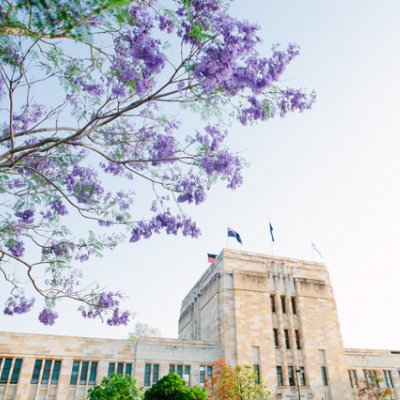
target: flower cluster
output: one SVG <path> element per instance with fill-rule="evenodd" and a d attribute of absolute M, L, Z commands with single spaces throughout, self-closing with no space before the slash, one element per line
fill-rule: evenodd
<path fill-rule="evenodd" d="M 13 294 L 8 298 L 6 302 L 6 306 L 3 311 L 5 315 L 23 314 L 29 312 L 34 304 L 35 300 L 34 298 L 28 299 L 25 296 L 23 292 L 20 291 L 14 294 Z"/>
<path fill-rule="evenodd" d="M 59 317 L 57 312 L 56 312 L 49 308 L 44 308 L 40 313 L 38 318 L 41 323 L 45 325 L 54 325 L 56 319 Z"/>
<path fill-rule="evenodd" d="M 165 64 L 166 58 L 160 49 L 160 41 L 151 36 L 152 30 L 154 24 L 153 17 L 149 11 L 148 6 L 145 2 L 141 1 L 131 7 L 130 12 L 135 24 L 131 30 L 118 37 L 115 41 L 115 54 L 112 69 L 116 75 L 113 84 L 113 93 L 121 95 L 125 92 L 121 91 L 121 87 L 126 86 L 130 88 L 139 96 L 143 96 L 154 86 L 154 78 L 163 68 Z"/>
<path fill-rule="evenodd" d="M 0 40 L 0 118 L 5 122 L 0 122 L 0 191 L 5 199 L 0 206 L 0 246 L 5 256 L 2 261 L 20 262 L 28 266 L 47 265 L 44 278 L 34 286 L 46 299 L 46 307 L 40 312 L 39 321 L 51 326 L 59 316 L 55 310 L 57 299 L 65 296 L 83 303 L 81 314 L 87 318 L 99 318 L 114 326 L 127 323 L 132 314 L 120 310 L 121 293 L 101 290 L 78 292 L 83 275 L 73 267 L 76 261 L 84 262 L 127 240 L 133 243 L 159 233 L 198 237 L 201 231 L 183 208 L 188 204 L 198 205 L 206 200 L 207 193 L 216 182 L 223 181 L 230 190 L 241 185 L 245 161 L 228 147 L 225 115 L 246 125 L 310 108 L 315 101 L 315 93 L 293 88 L 281 88 L 279 81 L 290 62 L 300 54 L 297 44 L 274 45 L 268 54 L 260 55 L 259 26 L 229 16 L 229 0 L 198 0 L 172 1 L 169 9 L 160 0 L 138 0 L 125 7 L 116 2 L 107 2 L 101 12 L 91 9 L 91 2 L 60 4 L 56 12 L 38 9 L 33 14 L 30 2 L 10 1 L 0 7 L 0 21 L 5 27 L 10 20 L 17 28 L 24 26 L 26 15 L 32 15 L 31 24 L 47 38 L 11 34 Z M 5 312 L 10 315 L 29 311 L 34 303 L 18 293 L 7 300 Z M 198 111 L 207 121 L 194 128 L 185 114 Z M 65 39 L 50 36 L 57 30 L 65 33 Z M 54 88 L 54 96 L 42 95 L 49 87 Z M 174 105 L 181 105 L 185 115 L 173 109 Z M 139 211 L 147 200 L 150 210 Z M 63 15 L 68 21 L 56 19 L 55 15 Z M 86 223 L 76 227 L 80 217 Z M 77 235 L 87 227 L 88 234 Z"/>
<path fill-rule="evenodd" d="M 32 224 L 34 221 L 34 212 L 31 210 L 26 210 L 24 211 L 19 211 L 15 213 L 15 215 L 19 220 L 21 223 L 26 224 Z"/>
<path fill-rule="evenodd" d="M 104 316 L 107 316 L 107 324 L 111 326 L 126 325 L 129 321 L 132 315 L 129 311 L 121 311 L 119 308 L 121 299 L 123 299 L 122 293 L 117 292 L 102 292 L 98 294 L 93 294 L 91 299 L 86 303 L 88 304 L 86 307 L 82 306 L 81 309 L 82 316 L 85 318 L 99 318 L 103 319 Z"/>
<path fill-rule="evenodd" d="M 195 222 L 183 215 L 173 215 L 169 210 L 164 212 L 160 212 L 149 221 L 141 221 L 137 222 L 131 232 L 130 242 L 136 242 L 142 239 L 151 237 L 153 233 L 159 233 L 164 230 L 168 234 L 177 234 L 180 230 L 184 236 L 199 237 L 200 231 Z"/>
<path fill-rule="evenodd" d="M 65 179 L 66 183 L 66 188 L 79 203 L 88 204 L 95 203 L 100 195 L 104 192 L 104 189 L 100 183 L 97 178 L 97 172 L 91 168 L 74 165 L 72 171 L 67 175 Z"/>
<path fill-rule="evenodd" d="M 24 243 L 21 240 L 17 239 L 13 239 L 9 238 L 5 244 L 6 248 L 10 251 L 13 256 L 17 257 L 21 257 L 24 255 L 25 249 Z"/>

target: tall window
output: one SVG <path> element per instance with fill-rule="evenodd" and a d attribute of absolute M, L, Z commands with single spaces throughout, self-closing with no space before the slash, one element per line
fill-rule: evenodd
<path fill-rule="evenodd" d="M 322 383 L 324 386 L 328 386 L 328 379 L 327 370 L 326 366 L 321 366 Z"/>
<path fill-rule="evenodd" d="M 153 364 L 153 368 L 152 381 L 153 384 L 157 382 L 158 382 L 159 378 L 159 364 Z"/>
<path fill-rule="evenodd" d="M 114 362 L 110 362 L 109 365 L 108 372 L 108 376 L 110 377 L 112 373 L 116 371 L 119 375 L 123 376 L 124 375 L 131 375 L 132 367 L 132 363 L 128 363 L 120 362 L 116 363 Z"/>
<path fill-rule="evenodd" d="M 260 369 L 259 364 L 254 364 L 253 366 L 253 370 L 255 374 L 255 377 L 254 382 L 257 384 L 261 383 L 260 382 Z"/>
<path fill-rule="evenodd" d="M 282 366 L 278 366 L 276 367 L 277 377 L 277 385 L 279 386 L 283 386 L 284 382 L 283 384 L 283 381 Z"/>
<path fill-rule="evenodd" d="M 74 361 L 73 364 L 71 374 L 70 384 L 72 385 L 76 385 L 77 383 L 79 369 L 80 363 L 80 361 Z"/>
<path fill-rule="evenodd" d="M 16 358 L 18 359 L 8 358 L 4 359 L 0 358 L 0 368 L 3 363 L 3 366 L 0 377 L 0 384 L 5 384 L 9 383 L 13 384 L 17 384 L 19 379 L 20 372 L 22 364 L 22 359 Z M 10 376 L 11 373 L 11 378 Z M 10 382 L 9 380 L 10 377 Z"/>
<path fill-rule="evenodd" d="M 204 386 L 206 377 L 207 375 L 207 380 L 210 380 L 212 377 L 212 366 L 208 366 L 202 365 L 200 367 L 200 385 L 203 386 Z"/>
<path fill-rule="evenodd" d="M 169 372 L 171 373 L 175 373 L 183 379 L 187 381 L 189 384 L 190 380 L 190 366 L 188 365 L 178 365 L 170 364 L 169 368 Z"/>
<path fill-rule="evenodd" d="M 22 359 L 15 359 L 13 370 L 11 377 L 10 383 L 13 384 L 17 384 L 19 379 L 19 376 L 21 368 L 22 363 Z"/>
<path fill-rule="evenodd" d="M 184 374 L 183 378 L 187 383 L 189 387 L 190 385 L 190 367 L 189 365 L 185 365 L 184 368 Z"/>
<path fill-rule="evenodd" d="M 271 307 L 272 312 L 274 313 L 276 312 L 275 299 L 275 295 L 270 295 Z"/>
<path fill-rule="evenodd" d="M 111 377 L 112 373 L 116 372 L 115 371 L 115 363 L 109 363 L 108 372 L 108 377 Z"/>
<path fill-rule="evenodd" d="M 42 365 L 42 360 L 36 360 L 35 362 L 33 371 L 31 380 L 31 384 L 37 384 L 39 380 L 40 373 Z"/>
<path fill-rule="evenodd" d="M 281 296 L 281 303 L 282 313 L 286 313 L 286 307 L 285 300 L 285 296 Z"/>
<path fill-rule="evenodd" d="M 292 366 L 288 366 L 288 374 L 289 382 L 289 386 L 294 386 L 296 385 L 295 381 L 294 372 L 294 367 Z"/>
<path fill-rule="evenodd" d="M 357 388 L 358 386 L 358 382 L 357 377 L 356 370 L 352 369 L 350 370 L 348 370 L 350 384 L 352 388 Z"/>
<path fill-rule="evenodd" d="M 297 350 L 298 348 L 299 350 L 301 349 L 300 336 L 299 331 L 297 330 L 295 330 L 295 337 Z"/>
<path fill-rule="evenodd" d="M 299 379 L 299 383 L 301 386 L 305 386 L 306 384 L 305 373 L 304 366 L 300 366 L 298 367 Z"/>
<path fill-rule="evenodd" d="M 324 386 L 328 386 L 328 379 L 327 366 L 326 368 L 327 362 L 326 353 L 324 349 L 319 349 L 319 356 L 321 367 L 321 371 L 322 383 Z"/>
<path fill-rule="evenodd" d="M 0 378 L 0 384 L 4 384 L 8 383 L 8 380 L 10 372 L 13 359 L 11 358 L 6 358 L 4 362 L 4 363 Z"/>
<path fill-rule="evenodd" d="M 279 340 L 278 329 L 273 328 L 275 329 L 273 329 L 274 339 L 274 343 L 276 348 L 280 347 L 279 346 Z"/>
<path fill-rule="evenodd" d="M 386 386 L 391 388 L 395 387 L 393 385 L 393 382 L 391 372 L 390 370 L 383 370 Z"/>
<path fill-rule="evenodd" d="M 368 370 L 364 369 L 363 371 L 364 377 L 367 387 L 371 384 L 375 384 L 379 389 L 380 385 L 378 378 L 377 371 L 375 370 Z"/>
<path fill-rule="evenodd" d="M 41 383 L 42 384 L 48 384 L 49 380 L 51 367 L 52 363 L 52 360 L 45 360 L 45 362 L 42 376 Z"/>
<path fill-rule="evenodd" d="M 79 384 L 82 385 L 86 385 L 87 381 L 88 371 L 89 366 L 89 362 L 87 361 L 83 361 L 82 363 L 80 377 Z"/>
<path fill-rule="evenodd" d="M 145 364 L 144 382 L 144 386 L 150 386 L 158 381 L 159 377 L 159 364 Z"/>
<path fill-rule="evenodd" d="M 292 312 L 293 314 L 297 314 L 296 299 L 295 297 L 291 297 Z"/>
<path fill-rule="evenodd" d="M 94 385 L 96 384 L 97 370 L 98 363 L 96 362 L 92 362 L 91 365 L 89 377 L 89 385 Z"/>
<path fill-rule="evenodd" d="M 151 370 L 151 364 L 145 364 L 144 382 L 144 386 L 150 386 Z"/>
<path fill-rule="evenodd" d="M 177 365 L 177 367 L 176 371 L 177 375 L 181 378 L 183 378 L 183 365 Z"/>
<path fill-rule="evenodd" d="M 124 365 L 123 363 L 118 363 L 117 366 L 117 374 L 122 375 L 123 375 Z"/>
<path fill-rule="evenodd" d="M 70 383 L 72 385 L 78 385 L 78 376 L 79 378 L 79 384 L 84 385 L 88 384 L 93 385 L 96 383 L 97 367 L 97 362 L 89 361 L 74 361 L 72 367 Z M 53 374 L 54 376 L 54 369 Z M 89 380 L 88 378 L 89 375 Z"/>
<path fill-rule="evenodd" d="M 54 385 L 58 384 L 59 377 L 60 373 L 61 365 L 61 360 L 55 360 L 54 362 L 52 374 L 51 379 L 51 384 Z"/>
<path fill-rule="evenodd" d="M 284 332 L 285 338 L 286 348 L 289 349 L 290 349 L 290 344 L 289 333 L 288 329 L 285 329 Z"/>

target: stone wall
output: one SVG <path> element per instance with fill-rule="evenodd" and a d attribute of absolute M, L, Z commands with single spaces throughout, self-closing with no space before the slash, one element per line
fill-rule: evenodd
<path fill-rule="evenodd" d="M 400 352 L 381 350 L 344 349 L 334 296 L 328 272 L 324 264 L 242 251 L 224 249 L 183 299 L 179 321 L 179 339 L 143 338 L 136 340 L 121 340 L 9 333 L 0 333 L 0 400 L 80 400 L 85 398 L 87 391 L 107 375 L 110 363 L 120 364 L 125 369 L 131 366 L 131 373 L 137 380 L 139 386 L 144 386 L 145 365 L 152 371 L 158 370 L 158 377 L 168 374 L 171 366 L 190 367 L 190 385 L 200 384 L 200 366 L 209 366 L 222 357 L 232 366 L 241 365 L 258 366 L 261 377 L 278 399 L 298 399 L 300 390 L 301 399 L 336 400 L 355 399 L 365 370 L 383 374 L 393 387 L 392 399 L 400 399 Z M 37 383 L 32 383 L 32 374 L 36 360 L 47 360 L 53 370 L 56 360 L 62 361 L 58 384 L 41 384 L 42 370 Z M 86 367 L 97 366 L 96 379 L 91 383 L 89 378 L 80 382 L 80 376 Z M 1 383 L 6 358 L 12 361 L 11 372 L 6 383 Z M 12 373 L 21 358 L 22 366 L 17 382 L 12 383 Z M 78 384 L 70 384 L 73 365 L 78 366 Z M 351 384 L 349 372 L 358 378 L 357 385 Z M 277 367 L 282 370 L 282 382 L 278 382 Z M 151 374 L 149 384 L 157 378 Z M 300 380 L 304 368 L 304 381 Z"/>

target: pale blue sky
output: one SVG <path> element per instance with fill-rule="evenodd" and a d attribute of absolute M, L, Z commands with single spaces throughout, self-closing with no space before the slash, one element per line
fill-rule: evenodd
<path fill-rule="evenodd" d="M 120 289 L 130 296 L 129 307 L 137 313 L 137 320 L 159 328 L 164 336 L 173 337 L 177 335 L 177 324 L 181 299 L 207 267 L 206 252 L 220 252 L 226 244 L 226 226 L 230 226 L 241 234 L 245 251 L 271 252 L 267 227 L 269 218 L 274 226 L 276 238 L 275 255 L 312 259 L 311 240 L 320 248 L 330 272 L 336 298 L 345 347 L 400 348 L 400 329 L 397 316 L 400 302 L 400 263 L 397 254 L 400 248 L 400 152 L 398 99 L 400 91 L 400 2 L 396 0 L 373 1 L 233 0 L 233 11 L 236 15 L 258 23 L 261 27 L 266 51 L 275 43 L 297 42 L 301 47 L 301 56 L 294 61 L 284 76 L 284 85 L 316 89 L 318 97 L 314 109 L 301 115 L 293 115 L 248 128 L 233 124 L 229 143 L 249 160 L 251 166 L 244 171 L 245 184 L 233 193 L 219 186 L 211 192 L 207 204 L 192 210 L 204 234 L 199 240 L 161 236 L 133 245 L 125 245 L 88 265 L 88 276 L 107 284 L 109 288 Z M 54 327 L 45 327 L 36 322 L 37 310 L 28 317 L 0 317 L 1 330 L 125 338 L 132 327 L 110 328 L 97 322 L 81 320 L 71 305 L 64 304 L 62 316 Z M 230 246 L 240 248 L 231 240 Z"/>

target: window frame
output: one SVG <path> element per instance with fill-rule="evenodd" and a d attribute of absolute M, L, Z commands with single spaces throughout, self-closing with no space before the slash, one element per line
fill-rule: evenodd
<path fill-rule="evenodd" d="M 272 313 L 276 313 L 276 310 L 275 295 L 273 294 L 270 295 L 271 307 L 271 311 Z"/>
<path fill-rule="evenodd" d="M 289 386 L 296 386 L 295 375 L 295 371 L 293 366 L 288 366 L 288 374 Z"/>
<path fill-rule="evenodd" d="M 276 366 L 277 382 L 277 386 L 284 386 L 284 384 L 283 371 L 282 366 Z"/>
<path fill-rule="evenodd" d="M 291 348 L 290 344 L 290 340 L 289 329 L 284 329 L 285 342 L 286 348 L 286 349 L 290 349 Z"/>
<path fill-rule="evenodd" d="M 329 381 L 328 377 L 327 368 L 326 366 L 321 366 L 321 372 L 322 382 L 323 386 L 329 386 Z"/>
<path fill-rule="evenodd" d="M 152 364 L 148 363 L 145 364 L 144 375 L 144 386 L 146 387 L 150 387 L 151 385 L 151 378 Z"/>
<path fill-rule="evenodd" d="M 296 298 L 295 296 L 291 296 L 291 300 L 292 312 L 294 315 L 297 315 L 297 305 Z"/>
<path fill-rule="evenodd" d="M 280 296 L 281 300 L 281 306 L 282 314 L 286 314 L 286 296 L 284 295 L 282 295 Z"/>
<path fill-rule="evenodd" d="M 7 384 L 9 380 L 12 366 L 13 364 L 13 360 L 15 359 L 7 357 L 9 358 L 5 358 L 4 361 L 3 367 L 1 371 L 0 380 L 0 384 Z"/>
<path fill-rule="evenodd" d="M 18 384 L 20 373 L 22 368 L 23 360 L 22 358 L 15 358 L 13 364 L 13 366 L 11 374 L 9 383 L 12 384 Z"/>
<path fill-rule="evenodd" d="M 297 350 L 301 350 L 301 344 L 300 333 L 298 329 L 296 329 L 295 332 L 295 336 L 296 346 Z"/>
<path fill-rule="evenodd" d="M 273 328 L 274 342 L 275 348 L 279 348 L 279 332 L 277 328 Z"/>

